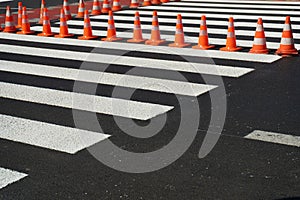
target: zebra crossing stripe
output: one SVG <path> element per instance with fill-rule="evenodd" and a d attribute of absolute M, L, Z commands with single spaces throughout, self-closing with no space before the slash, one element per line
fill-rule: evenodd
<path fill-rule="evenodd" d="M 248 36 L 253 37 L 255 32 L 255 29 L 251 31 L 243 30 L 237 30 L 236 29 L 235 34 L 241 36 Z M 267 37 L 281 38 L 282 33 L 280 32 L 275 32 L 265 31 L 266 38 Z M 208 30 L 210 34 L 222 34 L 226 33 L 226 30 L 224 29 L 209 28 Z M 115 26 L 119 28 L 129 28 L 133 29 L 134 25 L 132 24 L 119 23 L 115 22 Z M 199 32 L 199 28 L 197 27 L 184 27 L 184 32 L 190 32 L 197 33 Z M 160 25 L 159 27 L 161 31 L 173 31 L 176 29 L 172 26 L 170 26 Z M 105 22 L 91 22 L 92 27 L 107 27 L 107 23 Z M 71 20 L 67 22 L 70 25 L 82 26 L 83 22 L 81 21 Z M 144 30 L 146 29 L 151 30 L 152 26 L 153 25 L 144 25 L 142 26 Z M 300 34 L 296 33 L 293 34 L 294 39 L 300 39 Z M 282 31 L 282 26 L 277 26 L 280 27 Z M 59 22 L 55 23 L 59 25 Z"/>
<path fill-rule="evenodd" d="M 209 8 L 201 7 L 201 12 L 205 12 L 222 13 L 226 13 L 230 14 L 230 15 L 235 13 L 242 14 L 254 14 L 252 13 L 261 14 L 265 14 L 284 15 L 292 15 L 299 16 L 300 12 L 300 11 L 292 11 L 272 10 L 266 10 L 246 9 L 235 9 L 215 8 Z M 195 7 L 188 7 L 190 8 L 182 7 L 173 7 L 167 6 L 169 7 L 161 6 L 149 6 L 140 8 L 138 9 L 142 10 L 155 10 L 159 11 L 160 10 L 175 11 L 179 12 L 184 11 L 199 11 L 199 8 Z"/>
<path fill-rule="evenodd" d="M 257 140 L 267 142 L 273 143 L 286 145 L 300 147 L 300 136 L 291 135 L 279 133 L 265 131 L 259 130 L 254 130 L 254 131 L 246 136 L 244 137 L 247 139 Z"/>
<path fill-rule="evenodd" d="M 218 7 L 225 8 L 223 7 L 234 8 L 253 8 L 268 9 L 266 10 L 273 9 L 281 9 L 281 10 L 285 9 L 300 10 L 296 7 L 292 5 L 279 5 L 281 4 L 276 5 L 276 1 L 275 3 L 274 1 L 272 5 L 258 5 L 256 4 L 254 5 L 242 3 L 245 1 L 238 3 L 240 4 L 227 4 L 223 2 L 222 4 L 214 3 L 204 4 L 206 3 L 202 3 L 196 2 L 198 3 L 192 2 L 186 2 L 182 1 L 180 2 L 170 2 L 166 5 L 171 6 L 180 6 L 203 7 Z"/>
<path fill-rule="evenodd" d="M 219 76 L 239 77 L 244 74 L 248 73 L 254 69 L 249 69 L 217 65 L 211 64 L 207 64 L 175 61 L 154 59 L 123 56 L 110 55 L 94 53 L 77 52 L 60 50 L 50 49 L 36 48 L 23 46 L 7 45 L 1 44 L 0 52 L 4 52 L 35 56 L 57 58 L 84 61 L 108 64 L 106 65 L 112 64 L 130 66 L 146 68 L 151 69 L 161 69 L 166 70 L 186 72 L 195 73 L 201 73 Z"/>
<path fill-rule="evenodd" d="M 158 15 L 161 16 L 167 16 L 176 17 L 176 15 L 180 12 L 183 18 L 186 17 L 194 17 L 198 19 L 202 16 L 200 15 L 206 15 L 207 18 L 220 18 L 228 20 L 229 14 L 222 14 L 208 13 L 202 12 L 202 8 L 201 10 L 200 8 L 199 13 L 194 13 L 186 12 L 179 10 L 173 12 L 171 11 L 166 11 L 162 10 L 158 11 Z M 285 18 L 285 16 L 276 16 L 256 15 L 250 15 L 234 14 L 230 14 L 230 16 L 234 17 L 234 19 L 254 20 L 256 20 L 260 17 L 264 19 L 265 20 L 276 21 L 280 21 L 284 22 Z M 134 15 L 135 11 L 133 10 L 125 10 L 118 12 L 118 15 L 125 14 L 127 14 Z M 144 15 L 152 15 L 152 11 L 144 10 L 140 9 L 138 10 L 141 16 Z M 298 17 L 291 17 L 292 21 L 295 21 L 299 22 L 300 18 Z M 288 12 L 284 14 L 286 15 L 290 14 Z M 160 7 L 156 6 L 155 9 Z"/>
<path fill-rule="evenodd" d="M 274 4 L 281 5 L 299 5 L 299 2 L 283 1 L 285 2 L 271 1 L 252 1 L 230 0 L 225 1 L 223 0 L 212 0 L 214 1 L 208 0 L 182 0 L 182 2 L 210 2 L 219 3 L 223 3 L 227 5 L 227 3 L 231 3 L 244 4 L 269 4 L 276 5 Z"/>
<path fill-rule="evenodd" d="M 37 121 L 16 117 L 5 115 L 0 114 L 0 125 L 1 131 L 0 138 L 12 141 L 31 145 L 48 149 L 62 152 L 71 154 L 75 154 L 79 151 L 108 138 L 110 135 L 68 127 Z"/>
<path fill-rule="evenodd" d="M 8 186 L 8 185 L 18 181 L 21 179 L 27 177 L 25 176 L 29 176 L 27 174 L 19 172 L 4 168 L 0 167 L 0 189 L 4 188 L 4 187 Z"/>
<path fill-rule="evenodd" d="M 208 54 L 207 51 L 196 50 L 187 48 L 183 49 L 180 49 L 163 46 L 158 46 L 154 47 L 150 46 L 147 46 L 143 44 L 138 44 L 122 43 L 122 45 L 119 43 L 110 43 L 99 41 L 86 41 L 66 39 L 60 38 L 61 39 L 53 38 L 49 38 L 39 37 L 28 35 L 6 34 L 0 32 L 0 39 L 8 39 L 20 41 L 35 42 L 64 45 L 72 45 L 88 47 L 108 48 L 113 49 L 119 50 L 138 51 L 148 53 L 162 53 L 160 54 L 172 53 L 178 55 L 187 56 L 204 57 L 225 59 L 234 60 L 250 61 L 255 62 L 267 63 L 271 63 L 277 60 L 281 59 L 281 56 L 274 55 L 252 54 L 240 52 L 226 52 L 215 50 L 210 50 Z M 199 69 L 199 73 L 205 73 Z"/>
<path fill-rule="evenodd" d="M 216 38 L 209 38 L 209 40 L 211 44 L 222 45 L 226 44 L 226 36 L 224 36 L 224 39 Z M 252 47 L 253 43 L 253 41 L 245 40 L 236 40 L 237 46 L 248 47 Z M 166 40 L 167 41 L 174 41 L 175 38 L 173 33 L 173 35 L 162 34 L 161 32 L 161 38 Z M 197 43 L 199 38 L 195 37 L 185 36 L 185 41 L 189 43 Z M 124 38 L 130 38 L 132 37 L 132 33 L 130 32 L 118 32 L 118 36 Z M 279 45 L 279 43 L 271 42 L 267 42 L 267 45 L 269 49 L 278 49 Z M 102 36 L 106 35 L 106 31 L 93 30 L 94 35 L 101 36 Z M 83 31 L 79 29 L 69 28 L 69 32 L 75 34 L 81 34 L 82 32 Z M 39 27 L 33 27 L 30 29 L 37 31 L 42 31 L 42 26 L 37 26 Z M 52 27 L 52 32 L 58 33 L 60 31 L 59 27 Z M 143 34 L 144 39 L 145 38 L 150 38 L 152 34 Z M 296 49 L 300 48 L 300 44 L 295 44 Z M 226 34 L 226 30 L 224 33 Z"/>
<path fill-rule="evenodd" d="M 99 96 L 78 93 L 58 90 L 35 87 L 9 83 L 0 82 L 0 97 L 6 98 L 47 105 L 80 110 L 92 112 L 123 117 L 141 120 L 148 120 L 159 115 L 167 112 L 174 108 L 173 106 L 168 106 L 162 105 L 129 100 Z"/>
<path fill-rule="evenodd" d="M 150 78 L 141 76 L 134 76 L 130 75 L 116 74 L 105 72 L 99 72 L 66 68 L 43 65 L 16 62 L 8 61 L 0 61 L 0 71 L 4 71 L 18 73 L 34 75 L 48 77 L 89 82 L 96 83 L 119 86 L 140 89 L 154 91 L 184 95 L 191 96 L 198 96 L 209 91 L 210 90 L 215 88 L 216 86 L 207 85 L 203 84 L 198 84 L 180 81 L 167 80 L 154 78 Z M 250 71 L 251 69 L 247 70 Z"/>

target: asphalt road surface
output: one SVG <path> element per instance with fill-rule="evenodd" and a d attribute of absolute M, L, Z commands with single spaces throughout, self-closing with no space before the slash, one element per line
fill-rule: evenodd
<path fill-rule="evenodd" d="M 166 44 L 160 46 L 126 43 L 132 36 L 134 9 L 115 12 L 114 17 L 118 36 L 124 40 L 111 43 L 98 40 L 84 41 L 75 38 L 83 33 L 83 19 L 68 20 L 69 32 L 76 34 L 74 38 L 63 39 L 0 33 L 0 196 L 2 200 L 45 199 L 151 199 L 191 200 L 202 199 L 300 199 L 300 89 L 300 78 L 299 57 L 281 57 L 274 54 L 279 45 L 286 14 L 291 16 L 295 45 L 298 50 L 300 46 L 300 8 L 297 2 L 228 1 L 191 0 L 139 8 L 144 39 L 150 38 L 152 11 L 157 9 L 162 39 L 166 39 Z M 174 40 L 176 14 L 182 14 L 186 42 L 196 45 L 198 41 L 200 18 L 202 14 L 206 15 L 210 43 L 216 47 L 206 52 L 189 47 L 181 49 L 168 47 Z M 248 54 L 252 44 L 258 16 L 263 18 L 267 43 L 270 53 L 266 55 Z M 234 17 L 237 41 L 237 45 L 244 48 L 239 52 L 224 52 L 217 50 L 225 45 L 229 15 Z M 106 36 L 107 15 L 91 16 L 93 34 L 102 38 Z M 52 21 L 52 32 L 59 32 L 59 21 Z M 43 29 L 39 24 L 30 28 L 38 32 Z"/>

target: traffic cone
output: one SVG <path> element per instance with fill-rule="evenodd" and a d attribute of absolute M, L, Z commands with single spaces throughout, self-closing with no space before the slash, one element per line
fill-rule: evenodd
<path fill-rule="evenodd" d="M 168 0 L 160 0 L 162 4 L 163 3 L 168 3 L 170 1 Z"/>
<path fill-rule="evenodd" d="M 104 0 L 103 3 L 101 12 L 104 13 L 108 13 L 111 9 L 110 4 L 111 3 L 107 1 L 109 0 Z"/>
<path fill-rule="evenodd" d="M 202 15 L 200 23 L 200 30 L 199 34 L 198 45 L 193 46 L 192 48 L 197 49 L 202 49 L 204 50 L 216 47 L 214 45 L 210 45 L 208 39 L 207 27 L 206 22 L 206 16 L 204 15 Z"/>
<path fill-rule="evenodd" d="M 45 0 L 42 0 L 41 3 L 40 13 L 40 17 L 39 24 L 43 24 L 43 11 L 46 6 L 45 4 Z"/>
<path fill-rule="evenodd" d="M 159 0 L 153 0 L 150 2 L 154 5 L 158 5 L 161 4 L 161 1 Z"/>
<path fill-rule="evenodd" d="M 16 28 L 14 24 L 13 16 L 11 15 L 11 11 L 10 6 L 7 6 L 6 11 L 5 26 L 5 27 L 3 31 L 4 32 L 11 33 L 16 32 Z"/>
<path fill-rule="evenodd" d="M 142 6 L 151 6 L 152 5 L 151 0 L 144 0 Z"/>
<path fill-rule="evenodd" d="M 189 43 L 185 43 L 184 38 L 183 26 L 182 21 L 182 17 L 179 13 L 177 16 L 176 28 L 175 39 L 174 43 L 168 45 L 171 47 L 178 47 L 180 48 L 185 47 L 190 45 Z"/>
<path fill-rule="evenodd" d="M 101 13 L 100 3 L 99 0 L 94 0 L 93 3 L 93 5 L 91 15 L 100 15 Z"/>
<path fill-rule="evenodd" d="M 294 55 L 298 54 L 298 52 L 294 45 L 293 35 L 292 30 L 290 19 L 289 15 L 288 17 L 287 15 L 285 22 L 283 30 L 282 35 L 280 46 L 278 50 L 277 49 L 276 54 L 283 55 Z"/>
<path fill-rule="evenodd" d="M 107 41 L 111 42 L 113 41 L 122 40 L 122 38 L 117 38 L 116 33 L 116 29 L 114 23 L 113 15 L 112 11 L 109 11 L 108 17 L 108 21 L 107 36 L 106 38 L 102 38 L 103 41 Z"/>
<path fill-rule="evenodd" d="M 44 8 L 43 17 L 44 18 L 43 21 L 43 32 L 37 35 L 40 36 L 49 37 L 54 35 L 51 30 L 50 21 L 48 14 L 48 9 L 46 8 Z"/>
<path fill-rule="evenodd" d="M 118 11 L 122 9 L 120 2 L 120 0 L 114 0 L 113 3 L 112 11 Z"/>
<path fill-rule="evenodd" d="M 252 53 L 266 54 L 270 51 L 267 48 L 266 44 L 266 40 L 264 31 L 262 18 L 258 18 L 256 31 L 254 39 L 253 46 L 250 50 L 249 52 Z"/>
<path fill-rule="evenodd" d="M 64 9 L 61 9 L 60 18 L 60 32 L 57 36 L 56 34 L 55 37 L 60 38 L 65 38 L 72 37 L 75 35 L 73 34 L 69 34 L 68 29 L 67 21 L 65 16 Z"/>
<path fill-rule="evenodd" d="M 234 25 L 234 21 L 233 17 L 230 17 L 229 19 L 228 30 L 226 43 L 226 47 L 220 48 L 221 51 L 237 51 L 241 49 L 243 48 L 241 48 L 236 46 L 236 39 Z"/>
<path fill-rule="evenodd" d="M 22 26 L 22 2 L 18 2 L 18 26 L 17 24 L 16 28 L 21 28 Z"/>
<path fill-rule="evenodd" d="M 145 44 L 149 45 L 153 45 L 155 46 L 165 43 L 165 40 L 162 40 L 160 36 L 159 25 L 157 13 L 157 11 L 153 11 L 152 27 L 151 34 L 151 39 L 147 40 L 146 40 Z"/>
<path fill-rule="evenodd" d="M 70 8 L 68 1 L 69 0 L 64 0 L 63 3 L 63 7 L 65 15 L 66 20 L 70 20 L 72 18 Z"/>
<path fill-rule="evenodd" d="M 131 8 L 135 8 L 139 7 L 139 1 L 137 0 L 131 0 L 131 2 L 129 6 Z"/>
<path fill-rule="evenodd" d="M 84 15 L 84 29 L 83 36 L 78 37 L 78 39 L 83 40 L 89 40 L 98 38 L 98 36 L 94 36 L 92 33 L 92 30 L 90 22 L 88 10 L 85 10 Z"/>
<path fill-rule="evenodd" d="M 127 41 L 127 42 L 134 43 L 140 43 L 145 41 L 145 39 L 143 39 L 142 34 L 141 26 L 140 21 L 140 17 L 139 12 L 136 12 L 135 14 L 134 25 L 133 34 L 133 38 L 128 40 Z"/>
<path fill-rule="evenodd" d="M 22 27 L 21 31 L 17 32 L 17 34 L 34 34 L 35 32 L 30 30 L 30 24 L 28 20 L 28 17 L 26 7 L 24 7 L 26 6 L 22 7 Z"/>
<path fill-rule="evenodd" d="M 84 17 L 85 9 L 85 5 L 84 0 L 80 0 L 79 2 L 78 11 L 76 18 L 83 18 Z"/>

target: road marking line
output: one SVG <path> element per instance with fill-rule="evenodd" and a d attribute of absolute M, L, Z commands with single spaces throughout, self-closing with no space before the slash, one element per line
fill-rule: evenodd
<path fill-rule="evenodd" d="M 194 73 L 203 73 L 220 76 L 238 77 L 253 70 L 254 69 L 244 68 L 245 69 L 240 68 L 210 64 L 195 63 L 189 62 L 184 62 L 168 60 L 163 60 L 144 58 L 121 56 L 110 55 L 93 53 L 79 52 L 69 51 L 50 49 L 46 49 L 30 47 L 22 46 L 8 45 L 0 44 L 0 52 L 5 52 L 21 54 L 25 55 L 38 56 L 66 59 L 94 62 L 108 64 L 106 65 L 112 64 L 130 66 L 146 68 L 155 69 L 161 69 L 166 70 L 187 72 Z"/>
<path fill-rule="evenodd" d="M 282 21 L 282 25 L 283 24 L 285 20 L 285 16 L 275 16 L 255 15 L 246 15 L 230 14 L 230 16 L 234 17 L 234 19 L 246 19 L 256 20 L 260 17 L 264 19 L 262 20 L 278 21 Z M 182 18 L 187 17 L 193 17 L 200 18 L 202 14 L 203 15 L 206 15 L 207 18 L 211 18 L 209 17 L 215 18 L 219 18 L 228 19 L 229 15 L 227 14 L 222 14 L 208 13 L 202 12 L 202 9 L 200 9 L 198 13 L 180 12 L 182 16 Z M 169 11 L 158 11 L 158 16 L 171 16 L 176 18 L 178 12 L 174 11 L 175 12 Z M 118 14 L 132 14 L 134 17 L 135 10 L 122 10 L 124 11 L 119 11 Z M 138 9 L 140 15 L 146 15 L 144 14 L 151 15 L 154 13 L 151 11 Z M 294 16 L 291 17 L 292 21 L 296 21 L 299 22 L 300 20 L 300 18 L 298 17 L 293 17 Z M 154 8 L 158 8 L 158 6 Z"/>
<path fill-rule="evenodd" d="M 41 65 L 28 63 L 24 63 L 8 61 L 4 61 L 0 60 L 0 71 L 4 71 L 17 73 L 28 74 L 47 77 L 58 78 L 63 79 L 80 81 L 103 84 L 126 87 L 146 90 L 177 94 L 191 96 L 198 96 L 211 90 L 217 87 L 209 85 L 201 84 L 197 84 L 188 82 L 180 81 L 167 80 L 155 78 L 150 78 L 142 76 L 138 76 L 118 74 L 103 72 L 65 68 L 46 65 Z M 248 72 L 252 71 L 254 69 L 248 69 Z"/>
<path fill-rule="evenodd" d="M 257 24 L 256 22 L 235 22 L 234 24 L 236 28 L 239 27 L 251 27 L 256 28 Z M 228 22 L 229 21 L 214 20 L 207 20 L 207 25 L 226 26 L 227 28 Z M 185 24 L 191 24 L 196 25 L 200 27 L 200 19 L 182 19 L 183 26 Z M 115 21 L 132 21 L 133 23 L 133 17 L 117 15 L 113 17 Z M 264 28 L 273 28 L 278 29 L 282 32 L 283 27 L 278 24 L 274 23 L 264 23 Z M 173 18 L 159 18 L 159 22 L 170 23 L 176 23 L 176 19 L 175 17 Z M 90 18 L 91 20 L 96 19 L 100 19 L 107 20 L 107 16 L 105 15 L 98 15 L 96 16 L 91 16 Z M 150 15 L 149 17 L 143 16 L 144 17 L 140 17 L 140 21 L 143 22 L 152 22 L 152 18 Z M 300 29 L 300 25 L 292 25 L 293 30 L 298 30 Z M 143 23 L 142 25 L 142 29 L 144 27 Z"/>
<path fill-rule="evenodd" d="M 170 2 L 166 5 L 182 6 L 189 6 L 194 7 L 192 6 L 205 7 L 221 7 L 240 8 L 255 8 L 268 9 L 266 10 L 273 9 L 285 9 L 300 10 L 295 7 L 296 6 L 290 5 L 292 6 L 278 5 L 253 5 L 245 4 L 241 4 L 242 2 L 239 4 L 226 4 L 208 3 L 208 4 L 197 2 L 198 3 L 188 2 L 180 1 L 182 2 Z M 214 2 L 213 0 L 212 2 Z"/>
<path fill-rule="evenodd" d="M 235 34 L 238 36 L 248 36 L 253 37 L 255 34 L 255 29 L 251 30 L 235 30 Z M 222 34 L 226 35 L 227 31 L 228 30 L 224 29 L 208 28 L 208 34 Z M 275 32 L 265 31 L 265 33 L 266 37 L 281 38 L 282 34 L 282 32 Z M 133 28 L 134 26 L 133 24 L 129 24 L 119 23 L 115 22 L 115 27 L 120 28 Z M 199 32 L 199 28 L 189 27 L 184 27 L 184 32 L 186 33 L 190 32 L 194 33 L 198 33 Z M 170 26 L 160 25 L 159 28 L 162 31 L 175 31 L 175 27 Z M 91 22 L 91 26 L 96 27 L 107 27 L 107 23 L 105 22 Z M 83 26 L 85 22 L 81 21 L 73 20 L 69 20 L 68 23 L 70 25 Z M 142 25 L 143 30 L 150 30 L 152 29 L 152 25 Z M 296 33 L 293 33 L 293 38 L 296 39 L 300 39 L 300 34 Z M 283 28 L 283 25 L 279 25 L 280 28 Z M 60 22 L 56 22 L 57 25 Z"/>
<path fill-rule="evenodd" d="M 278 14 L 287 15 L 294 15 L 298 16 L 300 13 L 300 11 L 291 11 L 271 10 L 265 10 L 245 9 L 233 9 L 213 8 L 209 8 L 201 7 L 201 9 L 200 9 L 196 7 L 192 7 L 188 8 L 184 7 L 175 7 L 157 6 L 148 6 L 144 7 L 140 7 L 139 10 L 155 10 L 159 11 L 160 10 L 175 11 L 179 12 L 184 11 L 197 11 L 201 10 L 201 12 L 207 12 L 222 13 L 226 13 L 230 14 L 230 15 L 234 13 L 243 14 L 254 14 L 252 13 L 259 14 L 275 14 L 280 15 Z"/>
<path fill-rule="evenodd" d="M 4 187 L 8 186 L 8 185 L 18 181 L 21 179 L 26 177 L 27 176 L 29 175 L 22 173 L 8 169 L 2 168 L 0 168 L 0 189 L 4 188 Z"/>
<path fill-rule="evenodd" d="M 29 86 L 14 84 L 10 83 L 0 82 L 0 97 L 24 101 L 48 105 L 81 110 L 98 113 L 142 120 L 147 120 L 159 115 L 167 112 L 174 108 L 173 106 L 168 106 L 157 104 L 147 103 L 129 100 L 100 96 L 91 95 L 72 92 L 49 89 Z"/>
<path fill-rule="evenodd" d="M 246 136 L 245 137 L 245 138 L 255 140 L 274 143 L 278 144 L 282 144 L 292 146 L 300 147 L 300 136 L 289 135 L 285 134 L 270 132 L 258 130 L 256 130 Z"/>
<path fill-rule="evenodd" d="M 259 3 L 263 4 L 267 4 L 278 5 L 284 4 L 295 5 L 299 5 L 299 2 L 293 2 L 287 1 L 289 2 L 285 1 L 284 2 L 272 1 L 251 1 L 253 0 L 249 1 L 233 0 L 226 0 L 228 1 L 220 0 L 212 0 L 214 1 L 210 0 L 182 0 L 182 2 L 211 2 L 224 3 L 224 1 L 226 5 L 226 2 L 241 4 L 248 4 L 246 3 L 255 4 Z"/>
<path fill-rule="evenodd" d="M 224 45 L 226 44 L 226 32 L 224 32 L 224 39 L 216 38 L 211 38 L 210 36 L 209 40 L 211 44 Z M 253 41 L 245 40 L 236 40 L 236 42 L 238 46 L 247 47 L 252 47 L 253 43 Z M 132 32 L 118 32 L 117 36 L 124 38 L 132 38 Z M 185 41 L 187 42 L 194 43 L 198 43 L 199 38 L 195 37 L 185 36 Z M 279 43 L 271 42 L 267 42 L 267 47 L 270 49 L 278 49 L 280 44 Z M 174 41 L 174 35 L 171 35 L 161 34 L 161 38 L 166 40 L 167 41 Z M 93 30 L 93 34 L 99 36 L 103 36 L 107 34 L 107 31 L 105 31 Z M 69 28 L 69 32 L 75 34 L 82 34 L 82 30 L 80 29 Z M 43 28 L 40 26 L 36 27 L 32 27 L 31 29 L 37 31 L 42 31 Z M 59 33 L 60 29 L 59 27 L 52 27 L 52 32 Z M 143 34 L 144 39 L 145 38 L 150 38 L 152 34 Z M 300 48 L 300 44 L 295 44 L 295 48 Z"/>
<path fill-rule="evenodd" d="M 137 51 L 151 53 L 172 54 L 186 56 L 204 57 L 213 58 L 227 59 L 232 60 L 238 60 L 256 62 L 267 63 L 271 63 L 278 60 L 283 57 L 276 55 L 255 54 L 251 54 L 242 52 L 225 52 L 217 50 L 201 51 L 203 50 L 196 50 L 189 48 L 180 49 L 163 46 L 155 46 L 155 47 L 147 45 L 141 44 L 121 43 L 111 43 L 99 41 L 87 41 L 67 39 L 62 38 L 56 39 L 58 38 L 52 38 L 38 37 L 30 35 L 26 35 L 8 34 L 0 32 L 0 39 L 9 39 L 21 41 L 34 42 L 46 43 L 50 44 L 71 45 L 90 47 L 107 48 L 112 49 L 132 51 Z"/>
<path fill-rule="evenodd" d="M 94 132 L 68 127 L 51 124 L 43 122 L 20 118 L 6 115 L 0 115 L 0 127 L 1 129 L 0 138 L 13 141 L 27 144 L 48 149 L 67 153 L 74 154 L 81 150 L 93 145 L 103 140 L 107 139 L 110 135 Z"/>

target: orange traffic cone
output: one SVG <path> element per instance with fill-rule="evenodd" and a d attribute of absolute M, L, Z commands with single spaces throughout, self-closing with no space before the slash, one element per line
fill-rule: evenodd
<path fill-rule="evenodd" d="M 100 15 L 101 13 L 100 3 L 99 0 L 94 0 L 93 3 L 93 5 L 91 15 Z"/>
<path fill-rule="evenodd" d="M 254 39 L 253 46 L 250 50 L 249 52 L 251 53 L 255 53 L 266 54 L 270 51 L 267 48 L 266 44 L 266 40 L 264 31 L 262 18 L 258 18 L 256 31 Z"/>
<path fill-rule="evenodd" d="M 88 10 L 85 10 L 84 15 L 84 29 L 83 36 L 78 37 L 78 39 L 83 40 L 89 40 L 98 38 L 98 36 L 94 36 L 92 33 L 92 30 L 90 22 Z"/>
<path fill-rule="evenodd" d="M 131 8 L 135 8 L 139 7 L 139 1 L 137 0 L 131 0 L 131 2 L 129 6 Z"/>
<path fill-rule="evenodd" d="M 37 35 L 40 36 L 49 37 L 54 35 L 51 30 L 50 21 L 48 14 L 48 9 L 46 8 L 44 8 L 43 17 L 44 18 L 43 21 L 43 32 Z"/>
<path fill-rule="evenodd" d="M 189 43 L 185 43 L 184 38 L 183 26 L 182 21 L 182 17 L 179 13 L 177 16 L 176 31 L 175 35 L 175 39 L 174 43 L 168 45 L 171 47 L 178 47 L 180 48 L 185 47 L 190 45 Z"/>
<path fill-rule="evenodd" d="M 22 9 L 22 30 L 16 33 L 19 34 L 34 34 L 35 32 L 30 30 L 30 24 L 28 19 L 27 10 L 26 12 L 26 8 L 25 5 Z"/>
<path fill-rule="evenodd" d="M 61 9 L 60 18 L 60 33 L 57 35 L 54 36 L 60 38 L 65 38 L 72 37 L 75 35 L 73 34 L 69 34 L 68 30 L 67 21 L 65 16 L 64 9 Z"/>
<path fill-rule="evenodd" d="M 103 3 L 101 12 L 103 13 L 107 13 L 111 10 L 110 3 L 108 0 L 104 0 Z"/>
<path fill-rule="evenodd" d="M 108 17 L 108 21 L 107 36 L 106 38 L 102 38 L 103 41 L 107 41 L 111 42 L 113 41 L 122 40 L 122 38 L 117 38 L 116 33 L 116 29 L 114 23 L 113 15 L 112 11 L 109 11 Z"/>
<path fill-rule="evenodd" d="M 151 34 L 151 39 L 147 40 L 146 40 L 145 44 L 149 45 L 153 45 L 155 46 L 165 43 L 165 40 L 162 40 L 160 36 L 159 24 L 158 20 L 157 11 L 153 11 L 152 27 Z"/>
<path fill-rule="evenodd" d="M 72 18 L 70 8 L 68 1 L 69 0 L 64 0 L 63 3 L 63 7 L 65 15 L 66 20 L 70 20 Z"/>
<path fill-rule="evenodd" d="M 79 2 L 78 11 L 76 18 L 83 18 L 84 17 L 85 9 L 85 5 L 84 0 L 80 0 Z"/>
<path fill-rule="evenodd" d="M 162 4 L 163 3 L 168 3 L 170 1 L 168 0 L 160 0 Z"/>
<path fill-rule="evenodd" d="M 17 24 L 16 28 L 21 28 L 22 26 L 22 2 L 18 2 L 18 26 Z"/>
<path fill-rule="evenodd" d="M 203 50 L 212 48 L 216 47 L 214 45 L 210 45 L 208 39 L 207 27 L 206 22 L 206 16 L 204 15 L 202 15 L 200 23 L 200 30 L 199 34 L 198 45 L 193 46 L 192 48 L 197 49 L 205 49 Z"/>
<path fill-rule="evenodd" d="M 152 5 L 151 0 L 144 0 L 142 6 L 151 6 Z"/>
<path fill-rule="evenodd" d="M 294 55 L 298 54 L 298 52 L 294 45 L 293 35 L 292 30 L 290 19 L 289 15 L 288 17 L 287 15 L 285 22 L 283 30 L 282 35 L 280 46 L 278 50 L 277 49 L 276 54 L 283 55 Z"/>
<path fill-rule="evenodd" d="M 139 12 L 136 12 L 135 14 L 134 25 L 133 34 L 133 38 L 128 40 L 127 41 L 127 42 L 134 43 L 140 43 L 145 41 L 145 39 L 143 39 L 142 34 L 141 26 L 140 21 L 140 17 Z"/>
<path fill-rule="evenodd" d="M 150 2 L 154 5 L 158 5 L 161 4 L 161 1 L 159 0 L 153 0 Z"/>
<path fill-rule="evenodd" d="M 14 24 L 13 16 L 11 15 L 11 11 L 10 6 L 7 6 L 6 11 L 5 26 L 5 27 L 3 31 L 4 32 L 11 33 L 16 32 L 16 28 Z"/>
<path fill-rule="evenodd" d="M 233 17 L 230 17 L 229 19 L 228 30 L 226 43 L 226 47 L 220 48 L 221 51 L 237 51 L 241 49 L 243 48 L 241 48 L 236 46 L 236 39 L 234 25 L 234 21 Z"/>
<path fill-rule="evenodd" d="M 42 0 L 41 3 L 40 13 L 40 17 L 39 24 L 43 24 L 43 11 L 46 6 L 45 4 L 45 0 Z"/>
<path fill-rule="evenodd" d="M 122 9 L 120 2 L 120 0 L 114 0 L 113 3 L 112 11 L 118 11 Z"/>

